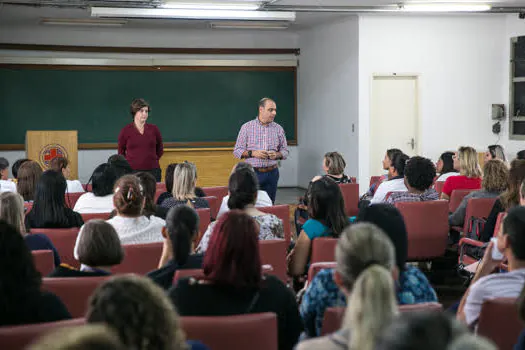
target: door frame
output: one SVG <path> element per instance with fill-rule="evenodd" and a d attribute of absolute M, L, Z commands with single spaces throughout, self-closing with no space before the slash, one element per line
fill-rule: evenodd
<path fill-rule="evenodd" d="M 370 79 L 370 97 L 369 101 L 370 105 L 369 124 L 369 149 L 372 150 L 372 134 L 373 130 L 372 130 L 374 95 L 374 80 L 384 79 L 407 78 L 412 78 L 415 82 L 415 98 L 416 125 L 415 129 L 417 134 L 415 135 L 416 141 L 416 145 L 414 151 L 415 155 L 419 155 L 422 147 L 421 126 L 420 96 L 420 74 L 416 73 L 388 73 L 384 74 L 380 73 L 373 73 Z M 369 166 L 368 172 L 370 173 L 370 176 L 378 174 L 371 174 L 372 168 L 371 162 Z"/>

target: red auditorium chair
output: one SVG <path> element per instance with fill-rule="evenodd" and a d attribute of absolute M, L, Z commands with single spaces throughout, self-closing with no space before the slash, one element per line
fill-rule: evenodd
<path fill-rule="evenodd" d="M 515 298 L 498 298 L 485 301 L 482 306 L 478 323 L 477 334 L 486 337 L 494 342 L 499 350 L 512 350 L 524 326 L 519 318 L 518 311 L 518 306 Z"/>
<path fill-rule="evenodd" d="M 79 193 L 66 193 L 65 196 L 65 203 L 69 208 L 73 209 L 76 203 L 80 197 L 81 196 L 85 193 L 81 192 L 77 192 Z"/>
<path fill-rule="evenodd" d="M 370 181 L 369 185 L 370 187 L 375 184 L 378 183 L 382 182 L 381 181 L 382 176 L 372 176 L 370 177 Z"/>
<path fill-rule="evenodd" d="M 216 196 L 207 196 L 202 198 L 208 202 L 210 208 L 210 212 L 211 218 L 216 219 L 220 208 L 221 203 Z"/>
<path fill-rule="evenodd" d="M 277 316 L 273 313 L 260 313 L 258 314 L 248 314 L 229 316 L 215 316 L 203 317 L 187 316 L 181 317 L 181 323 L 187 339 L 200 341 L 211 349 L 216 350 L 244 349 L 257 350 L 277 350 L 278 346 L 277 327 Z"/>
<path fill-rule="evenodd" d="M 472 198 L 468 200 L 466 209 L 465 214 L 464 223 L 463 227 L 455 226 L 451 228 L 457 231 L 465 233 L 472 231 L 470 229 L 471 220 L 474 218 L 482 218 L 486 219 L 488 217 L 497 198 Z"/>
<path fill-rule="evenodd" d="M 310 266 L 308 272 L 308 283 L 310 283 L 314 278 L 317 274 L 319 272 L 324 269 L 335 269 L 337 265 L 338 264 L 335 261 L 331 262 L 319 262 L 310 264 Z"/>
<path fill-rule="evenodd" d="M 222 203 L 223 198 L 228 195 L 228 187 L 226 186 L 220 186 L 216 187 L 207 187 L 203 188 L 204 193 L 208 196 L 212 196 L 216 197 L 219 201 L 219 203 Z"/>
<path fill-rule="evenodd" d="M 353 183 L 347 184 L 339 184 L 342 194 L 344 201 L 345 207 L 345 211 L 346 215 L 350 216 L 356 216 L 358 213 L 359 191 L 359 184 Z"/>
<path fill-rule="evenodd" d="M 464 197 L 474 190 L 468 189 L 470 190 L 456 190 L 452 191 L 449 201 L 449 212 L 452 213 L 458 208 L 462 201 Z"/>
<path fill-rule="evenodd" d="M 154 270 L 157 269 L 162 252 L 163 242 L 154 242 L 156 243 L 132 244 L 123 246 L 125 253 L 124 259 L 121 264 L 112 267 L 111 271 L 115 274 L 135 273 L 142 275 Z"/>
<path fill-rule="evenodd" d="M 31 252 L 33 257 L 34 262 L 37 270 L 39 271 L 42 276 L 46 276 L 53 271 L 55 267 L 54 264 L 54 256 L 53 251 L 49 250 L 37 250 Z"/>
<path fill-rule="evenodd" d="M 98 286 L 111 277 L 109 276 L 102 277 L 77 277 L 55 278 L 42 278 L 42 290 L 52 292 L 58 296 L 66 306 L 73 318 L 84 317 L 87 310 L 89 298 Z"/>
<path fill-rule="evenodd" d="M 84 222 L 85 223 L 86 223 L 91 220 L 95 219 L 108 220 L 110 217 L 111 213 L 85 213 L 81 215 Z"/>
<path fill-rule="evenodd" d="M 281 219 L 283 223 L 284 237 L 288 245 L 290 244 L 291 240 L 291 231 L 290 216 L 290 212 L 289 205 L 275 205 L 268 207 L 258 207 L 256 208 L 262 212 L 272 214 L 276 216 Z"/>
<path fill-rule="evenodd" d="M 312 263 L 325 262 L 335 262 L 335 249 L 337 244 L 338 238 L 319 237 L 321 238 L 315 238 L 312 242 L 312 250 L 310 262 Z"/>
<path fill-rule="evenodd" d="M 198 244 L 203 235 L 206 231 L 211 221 L 211 212 L 209 208 L 201 208 L 203 209 L 198 209 L 196 210 L 199 216 L 199 234 L 196 240 L 195 244 Z"/>
<path fill-rule="evenodd" d="M 43 233 L 51 240 L 53 244 L 56 248 L 59 254 L 62 263 L 64 263 L 74 267 L 80 267 L 80 265 L 73 255 L 73 251 L 78 233 L 80 228 L 58 229 L 41 229 L 37 228 L 29 230 L 32 233 Z"/>
<path fill-rule="evenodd" d="M 154 198 L 154 201 L 156 204 L 157 200 L 161 194 L 167 191 L 165 183 L 157 183 L 156 186 L 156 190 Z"/>
<path fill-rule="evenodd" d="M 284 283 L 286 284 L 288 279 L 287 274 L 287 267 L 286 256 L 288 245 L 285 240 L 263 240 L 259 242 L 259 249 L 261 264 L 266 265 L 271 265 L 272 271 L 268 273 L 274 275 L 277 277 Z"/>
<path fill-rule="evenodd" d="M 445 182 L 443 181 L 436 181 L 434 185 L 434 188 L 438 193 L 440 197 L 443 189 L 443 187 Z"/>
<path fill-rule="evenodd" d="M 430 260 L 443 255 L 447 246 L 449 229 L 448 220 L 448 203 L 443 200 L 435 200 L 437 201 L 415 202 L 399 202 L 395 203 L 395 207 L 399 209 L 404 218 L 408 237 L 408 261 L 421 261 Z"/>
<path fill-rule="evenodd" d="M 79 326 L 85 324 L 85 318 L 75 318 L 75 319 L 53 322 L 34 324 L 0 327 L 0 344 L 2 345 L 2 349 L 17 350 L 21 350 L 25 349 L 30 345 L 46 334 L 50 332 L 61 328 Z"/>

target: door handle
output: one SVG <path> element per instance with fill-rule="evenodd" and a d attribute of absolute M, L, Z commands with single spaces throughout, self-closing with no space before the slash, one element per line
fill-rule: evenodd
<path fill-rule="evenodd" d="M 415 139 L 413 138 L 410 139 L 412 140 L 408 143 L 407 144 L 411 146 L 412 150 L 416 149 L 415 148 Z"/>

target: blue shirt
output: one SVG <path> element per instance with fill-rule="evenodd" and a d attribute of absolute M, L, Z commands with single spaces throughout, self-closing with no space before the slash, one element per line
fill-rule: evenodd
<path fill-rule="evenodd" d="M 325 310 L 330 307 L 342 307 L 346 306 L 347 302 L 345 295 L 339 290 L 333 278 L 333 269 L 324 269 L 317 274 L 308 287 L 306 291 L 300 306 L 300 311 L 303 321 L 306 333 L 310 337 L 320 336 L 321 332 L 322 324 Z M 399 276 L 397 294 L 398 301 L 400 305 L 430 302 L 437 302 L 437 295 L 424 274 L 417 268 L 408 264 Z"/>
<path fill-rule="evenodd" d="M 55 267 L 58 267 L 61 263 L 59 254 L 57 250 L 51 241 L 46 235 L 42 234 L 29 234 L 24 236 L 26 244 L 30 251 L 45 250 L 49 250 L 53 251 Z"/>
<path fill-rule="evenodd" d="M 310 240 L 321 237 L 331 237 L 332 235 L 332 231 L 325 225 L 319 221 L 315 219 L 309 219 L 303 224 L 302 229 L 306 234 Z"/>

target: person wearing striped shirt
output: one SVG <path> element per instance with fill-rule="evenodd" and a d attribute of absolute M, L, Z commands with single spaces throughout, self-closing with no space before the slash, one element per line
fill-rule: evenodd
<path fill-rule="evenodd" d="M 260 189 L 266 191 L 273 203 L 275 202 L 278 181 L 279 179 L 278 160 L 282 160 L 286 159 L 289 153 L 284 129 L 274 121 L 277 109 L 275 101 L 265 97 L 259 101 L 259 113 L 257 118 L 246 123 L 240 129 L 234 149 L 233 153 L 236 158 L 241 159 L 253 166 L 259 182 Z"/>

